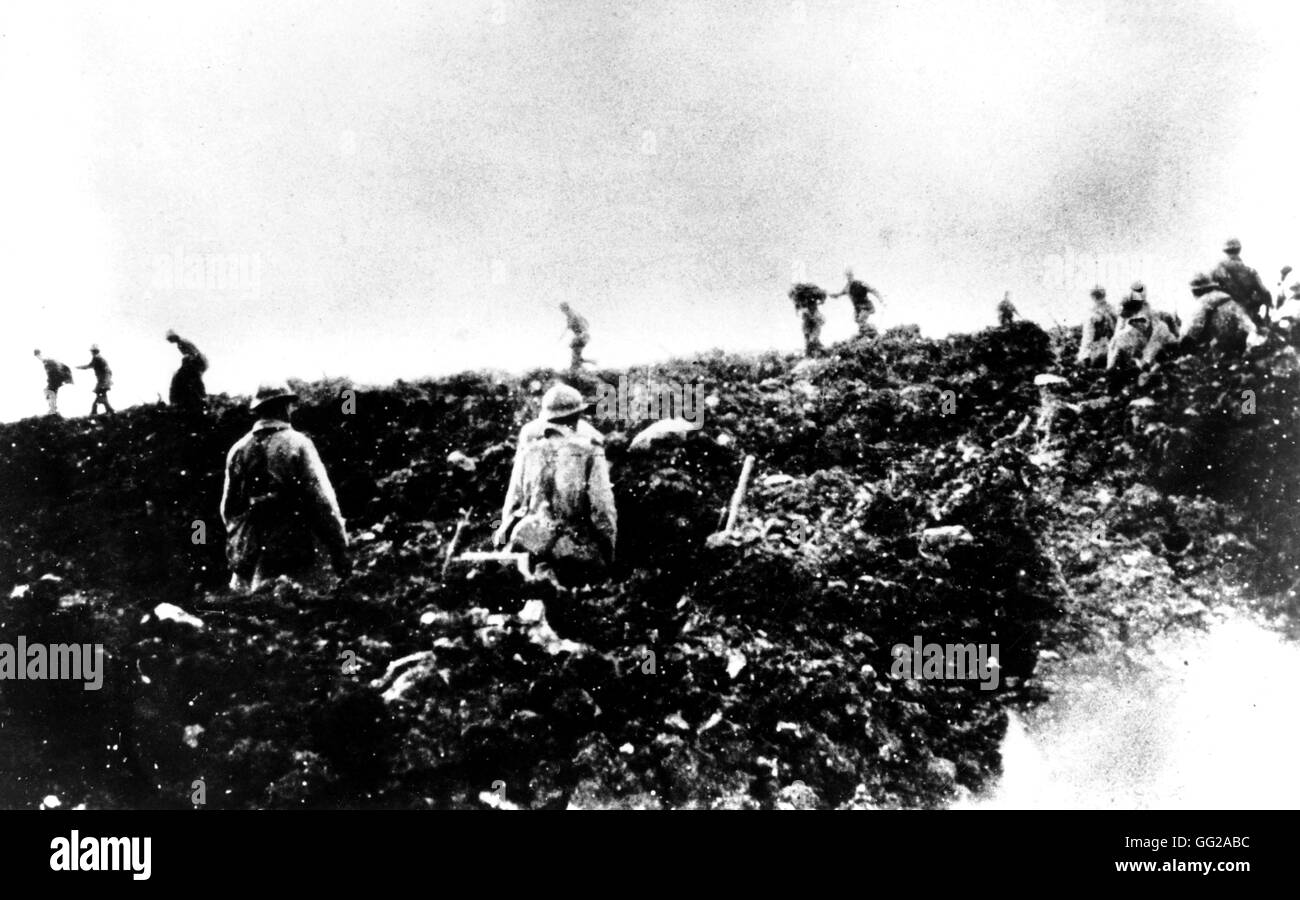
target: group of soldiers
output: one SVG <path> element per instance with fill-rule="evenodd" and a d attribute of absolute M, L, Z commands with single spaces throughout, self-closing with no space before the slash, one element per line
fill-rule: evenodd
<path fill-rule="evenodd" d="M 232 589 L 254 589 L 283 575 L 305 583 L 319 582 L 324 573 L 316 548 L 323 547 L 335 575 L 345 578 L 351 570 L 348 534 L 331 481 L 312 440 L 292 427 L 291 416 L 298 397 L 285 385 L 259 387 L 249 407 L 257 421 L 227 454 L 220 512 L 226 526 Z M 617 515 L 602 435 L 583 416 L 592 406 L 575 387 L 557 383 L 543 395 L 539 415 L 520 430 L 500 524 L 492 539 L 497 548 L 529 554 L 530 577 L 548 579 L 561 588 L 588 583 L 613 563 L 617 538 Z M 1111 368 L 1152 363 L 1169 347 L 1257 336 L 1275 310 L 1284 323 L 1300 321 L 1300 282 L 1291 286 L 1292 297 L 1274 300 L 1257 273 L 1241 261 L 1239 241 L 1225 244 L 1225 258 L 1211 274 L 1195 276 L 1190 286 L 1200 305 L 1186 333 L 1181 336 L 1178 318 L 1151 308 L 1143 283 L 1134 283 L 1116 311 L 1108 305 L 1104 287 L 1095 287 L 1078 357 L 1079 364 Z M 172 403 L 202 402 L 206 360 L 193 344 L 168 331 L 183 358 L 172 384 Z M 829 296 L 815 285 L 797 284 L 789 293 L 803 316 L 807 352 L 820 352 L 821 305 Z M 850 296 L 862 337 L 874 336 L 872 296 L 882 296 L 848 271 L 845 288 L 833 296 Z M 589 336 L 587 321 L 564 303 L 561 307 L 572 335 L 572 370 L 581 369 Z M 112 370 L 94 346 L 88 367 L 97 374 L 95 413 L 100 402 L 111 412 L 107 399 Z M 54 412 L 57 387 L 72 378 L 66 366 L 38 354 L 49 375 L 47 394 Z M 998 306 L 1000 324 L 1009 326 L 1017 314 L 1008 294 Z"/>
<path fill-rule="evenodd" d="M 168 342 L 175 344 L 181 355 L 181 362 L 171 382 L 168 402 L 173 406 L 186 411 L 202 411 L 206 404 L 206 388 L 202 377 L 208 367 L 207 357 L 192 343 L 169 329 L 165 336 Z M 89 362 L 75 368 L 93 370 L 95 376 L 94 397 L 89 415 L 93 417 L 98 414 L 101 403 L 107 415 L 115 412 L 108 398 L 108 394 L 112 387 L 112 369 L 96 344 L 89 348 L 91 358 Z M 44 355 L 39 348 L 33 354 L 43 364 L 46 374 L 46 385 L 44 393 L 49 415 L 58 415 L 58 391 L 73 381 L 72 369 L 64 363 Z"/>
<path fill-rule="evenodd" d="M 1300 320 L 1300 281 L 1290 285 L 1290 297 L 1279 294 L 1275 299 L 1256 270 L 1241 261 L 1241 242 L 1232 238 L 1224 244 L 1224 257 L 1210 273 L 1196 275 L 1189 284 L 1198 308 L 1186 332 L 1181 334 L 1181 323 L 1175 315 L 1151 308 L 1143 282 L 1134 281 L 1117 311 L 1107 302 L 1105 287 L 1098 285 L 1091 290 L 1092 305 L 1085 323 L 1076 362 L 1085 366 L 1104 366 L 1109 370 L 1150 365 L 1172 348 L 1191 350 L 1209 345 L 1232 350 L 1264 341 L 1267 326 L 1275 319 L 1282 330 L 1290 332 Z M 819 356 L 824 350 L 820 336 L 824 320 L 820 309 L 828 298 L 850 295 L 860 338 L 874 337 L 877 331 L 869 319 L 876 310 L 871 298 L 883 299 L 878 291 L 854 277 L 852 270 L 846 270 L 846 287 L 834 295 L 811 283 L 795 283 L 788 294 L 801 318 L 806 357 Z M 998 326 L 1009 327 L 1018 314 L 1008 291 L 997 305 Z M 1282 270 L 1283 281 L 1291 270 L 1288 266 Z"/>
<path fill-rule="evenodd" d="M 883 296 L 874 288 L 855 278 L 852 269 L 845 269 L 846 286 L 836 294 L 829 294 L 821 288 L 809 283 L 797 283 L 789 290 L 789 296 L 801 318 L 806 356 L 820 355 L 824 349 L 819 336 L 825 320 L 820 308 L 826 300 L 849 295 L 852 304 L 859 337 L 874 337 L 877 331 L 869 319 L 876 309 L 871 297 L 883 300 Z"/>
<path fill-rule="evenodd" d="M 1274 298 L 1255 269 L 1242 262 L 1240 241 L 1230 238 L 1223 247 L 1224 257 L 1212 272 L 1195 274 L 1189 285 L 1197 309 L 1185 333 L 1177 316 L 1151 307 L 1142 281 L 1134 282 L 1116 312 L 1107 301 L 1105 288 L 1099 285 L 1091 290 L 1092 306 L 1085 322 L 1076 361 L 1081 366 L 1105 367 L 1108 371 L 1150 366 L 1173 350 L 1194 351 L 1208 346 L 1230 353 L 1239 353 L 1246 347 L 1264 342 L 1269 324 L 1276 318 L 1281 329 L 1288 332 L 1298 319 L 1296 307 L 1300 304 L 1300 281 L 1291 285 L 1291 299 L 1281 294 Z M 1283 268 L 1283 281 L 1291 268 Z"/>
<path fill-rule="evenodd" d="M 349 540 L 334 489 L 312 440 L 289 424 L 298 397 L 284 385 L 260 387 L 250 404 L 256 423 L 228 452 L 220 511 L 227 530 L 227 554 L 233 590 L 253 590 L 283 575 L 304 584 L 322 585 L 325 574 L 316 546 L 323 546 L 335 575 L 343 579 L 350 573 Z M 538 417 L 521 428 L 500 524 L 492 539 L 498 548 L 529 554 L 531 578 L 566 588 L 594 581 L 613 562 L 617 537 L 617 515 L 602 434 L 582 416 L 591 406 L 574 387 L 557 383 L 544 394 Z"/>

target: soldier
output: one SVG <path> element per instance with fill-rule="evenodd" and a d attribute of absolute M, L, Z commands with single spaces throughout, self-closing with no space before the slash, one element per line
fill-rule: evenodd
<path fill-rule="evenodd" d="M 570 368 L 573 372 L 580 371 L 584 361 L 583 352 L 589 340 L 589 326 L 587 320 L 571 308 L 567 302 L 561 302 L 559 307 L 566 317 L 566 327 L 571 331 L 573 336 L 570 345 L 572 353 Z"/>
<path fill-rule="evenodd" d="M 1132 366 L 1147 367 L 1158 361 L 1168 348 L 1174 347 L 1178 342 L 1175 331 L 1177 327 L 1176 320 L 1166 312 L 1153 310 L 1146 297 L 1144 285 L 1140 281 L 1134 283 L 1120 305 L 1119 324 L 1108 348 L 1107 372 Z"/>
<path fill-rule="evenodd" d="M 815 285 L 804 283 L 799 283 L 792 286 L 788 295 L 801 316 L 805 347 L 805 355 L 811 357 L 821 354 L 820 330 L 825 321 L 819 308 L 827 298 L 826 292 Z"/>
<path fill-rule="evenodd" d="M 1229 239 L 1224 246 L 1225 258 L 1209 276 L 1215 282 L 1219 285 L 1219 289 L 1237 301 L 1257 327 L 1262 321 L 1260 311 L 1260 306 L 1271 306 L 1271 295 L 1256 270 L 1248 266 L 1240 259 L 1241 243 L 1235 239 Z"/>
<path fill-rule="evenodd" d="M 883 299 L 882 295 L 877 291 L 863 282 L 854 278 L 852 268 L 845 269 L 846 287 L 837 293 L 828 296 L 837 298 L 848 294 L 853 305 L 855 321 L 858 323 L 859 337 L 874 337 L 877 333 L 875 327 L 869 321 L 870 317 L 875 311 L 875 307 L 869 296 L 873 294 L 879 299 Z"/>
<path fill-rule="evenodd" d="M 1279 304 L 1276 314 L 1277 327 L 1293 342 L 1300 336 L 1300 330 L 1296 327 L 1300 319 L 1300 282 L 1295 282 L 1290 287 L 1290 296 L 1279 295 Z"/>
<path fill-rule="evenodd" d="M 1201 273 L 1195 276 L 1190 283 L 1193 295 L 1200 304 L 1182 340 L 1183 348 L 1192 349 L 1207 345 L 1225 353 L 1240 354 L 1247 346 L 1263 342 L 1264 336 L 1261 330 L 1238 301 L 1212 276 Z"/>
<path fill-rule="evenodd" d="M 1008 327 L 1013 323 L 1013 319 L 1018 313 L 1010 299 L 1010 291 L 1004 292 L 1004 298 L 997 304 L 997 311 L 1000 327 Z"/>
<path fill-rule="evenodd" d="M 258 418 L 250 432 L 238 441 L 228 453 L 220 512 L 227 529 L 227 557 L 232 569 L 231 589 L 255 589 L 282 574 L 311 584 L 319 573 L 314 537 L 324 544 L 336 575 L 345 577 L 350 569 L 347 534 L 332 485 L 312 440 L 291 426 L 290 419 L 297 396 L 284 386 L 260 387 L 249 407 Z"/>
<path fill-rule="evenodd" d="M 561 383 L 550 388 L 543 397 L 539 417 L 521 428 L 500 526 L 493 538 L 496 546 L 529 553 L 535 565 L 534 574 L 566 587 L 591 582 L 614 558 L 617 534 L 617 516 L 602 435 L 580 416 L 586 406 L 579 391 Z"/>
<path fill-rule="evenodd" d="M 1140 314 L 1125 318 L 1113 337 L 1109 345 L 1106 365 L 1107 371 L 1122 370 L 1132 366 L 1147 367 L 1156 362 L 1167 348 L 1176 345 L 1177 341 L 1162 318 Z"/>
<path fill-rule="evenodd" d="M 102 401 L 106 413 L 111 414 L 115 412 L 110 403 L 107 395 L 112 386 L 112 372 L 106 360 L 100 355 L 100 351 L 97 345 L 91 345 L 90 350 L 92 357 L 88 364 L 76 368 L 81 369 L 93 369 L 96 379 L 96 383 L 90 416 L 95 416 Z"/>
<path fill-rule="evenodd" d="M 48 405 L 48 411 L 50 415 L 58 415 L 57 402 L 57 392 L 63 385 L 72 383 L 73 377 L 71 369 L 65 364 L 43 356 L 40 350 L 36 348 L 33 355 L 44 364 L 47 381 L 44 395 Z"/>
<path fill-rule="evenodd" d="M 168 330 L 166 337 L 168 341 L 175 344 L 181 355 L 181 363 L 172 380 L 169 395 L 169 401 L 172 406 L 188 411 L 202 411 L 206 404 L 206 390 L 202 376 L 208 368 L 208 361 L 202 352 L 191 342 L 182 338 L 174 330 Z"/>
<path fill-rule="evenodd" d="M 1120 311 L 1120 318 L 1125 320 L 1137 316 L 1144 316 L 1154 321 L 1158 320 L 1163 323 L 1170 335 L 1177 336 L 1180 330 L 1181 324 L 1176 316 L 1166 310 L 1153 310 L 1146 293 L 1144 283 L 1139 280 L 1134 282 L 1131 286 L 1130 291 L 1121 302 Z"/>
<path fill-rule="evenodd" d="M 1091 291 L 1093 305 L 1088 318 L 1084 324 L 1076 363 L 1082 366 L 1102 366 L 1107 360 L 1109 342 L 1116 330 L 1117 318 L 1115 311 L 1106 300 L 1106 292 L 1104 287 L 1097 285 Z"/>

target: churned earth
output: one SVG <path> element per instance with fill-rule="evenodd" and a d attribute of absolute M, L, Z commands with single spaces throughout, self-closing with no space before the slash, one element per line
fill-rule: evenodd
<path fill-rule="evenodd" d="M 619 562 L 609 582 L 563 597 L 498 564 L 442 566 L 449 542 L 463 516 L 462 549 L 485 549 L 508 481 L 514 437 L 558 373 L 474 374 L 372 390 L 340 382 L 297 385 L 305 400 L 294 421 L 318 443 L 353 535 L 356 574 L 322 591 L 282 582 L 245 598 L 225 591 L 224 532 L 217 512 L 225 452 L 250 424 L 242 401 L 221 396 L 202 419 L 142 406 L 103 420 L 30 419 L 0 428 L 0 641 L 97 642 L 105 646 L 104 688 L 40 681 L 0 681 L 0 805 L 113 807 L 397 807 L 868 808 L 970 806 L 1211 805 L 1234 800 L 1205 776 L 1226 759 L 1244 768 L 1250 740 L 1204 740 L 1209 733 L 1273 735 L 1282 709 L 1274 680 L 1294 656 L 1300 371 L 1294 350 L 1276 338 L 1237 361 L 1186 357 L 1122 380 L 1073 367 L 1078 333 L 1023 324 L 931 341 L 904 329 L 832 348 L 824 360 L 713 355 L 581 377 L 579 387 L 658 380 L 701 392 L 703 428 L 642 450 L 629 440 L 646 423 L 601 417 L 620 514 Z M 892 676 L 892 646 L 922 642 L 998 644 L 997 685 Z M 745 455 L 757 461 L 737 529 L 716 536 Z M 1268 799 L 1241 786 L 1245 806 Z"/>

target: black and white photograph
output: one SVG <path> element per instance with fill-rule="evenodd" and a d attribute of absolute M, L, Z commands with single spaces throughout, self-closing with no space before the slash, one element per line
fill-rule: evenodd
<path fill-rule="evenodd" d="M 1300 659 L 1300 182 L 1296 168 L 1300 6 L 1241 0 L 157 0 L 0 1 L 0 796 L 8 830 L 53 829 L 23 865 L 52 874 L 111 870 L 147 881 L 169 831 L 221 810 L 230 841 L 246 820 L 368 830 L 418 810 L 431 833 L 514 811 L 706 811 L 702 835 L 776 811 L 916 811 L 957 835 L 1014 810 L 1026 831 L 1065 811 L 1229 813 L 1300 809 L 1295 688 Z M 1263 832 L 1235 826 L 1143 827 L 1140 814 L 1079 857 L 1119 884 L 1131 870 L 1199 874 L 1217 885 L 1243 885 Z M 828 830 L 898 828 L 898 815 L 831 819 Z M 96 815 L 131 811 L 131 836 Z"/>

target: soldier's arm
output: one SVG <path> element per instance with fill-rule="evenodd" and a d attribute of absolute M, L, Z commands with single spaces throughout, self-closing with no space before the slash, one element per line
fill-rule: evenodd
<path fill-rule="evenodd" d="M 232 474 L 238 444 L 228 452 L 226 463 L 223 489 L 220 506 L 220 514 L 225 525 L 229 527 L 233 518 L 238 487 L 235 483 L 237 477 Z"/>
<path fill-rule="evenodd" d="M 508 487 L 502 509 L 501 523 L 493 538 L 498 546 L 504 545 L 509 536 L 509 529 L 517 508 L 521 501 L 523 466 L 522 462 L 524 441 L 521 433 L 517 446 Z"/>
<path fill-rule="evenodd" d="M 609 474 L 608 464 L 602 448 L 598 447 L 591 460 L 588 482 L 591 522 L 606 544 L 604 549 L 607 562 L 613 562 L 617 537 L 617 512 Z"/>
<path fill-rule="evenodd" d="M 1119 361 L 1120 351 L 1119 333 L 1118 330 L 1109 343 L 1108 347 L 1106 367 L 1108 371 L 1114 369 Z"/>
<path fill-rule="evenodd" d="M 1261 305 L 1272 306 L 1272 294 L 1257 271 L 1252 269 L 1253 279 L 1255 284 L 1254 293 L 1256 308 Z"/>
<path fill-rule="evenodd" d="M 300 445 L 298 456 L 300 481 L 306 500 L 312 508 L 317 534 L 336 558 L 349 545 L 345 525 L 333 487 L 314 444 L 305 439 Z"/>

